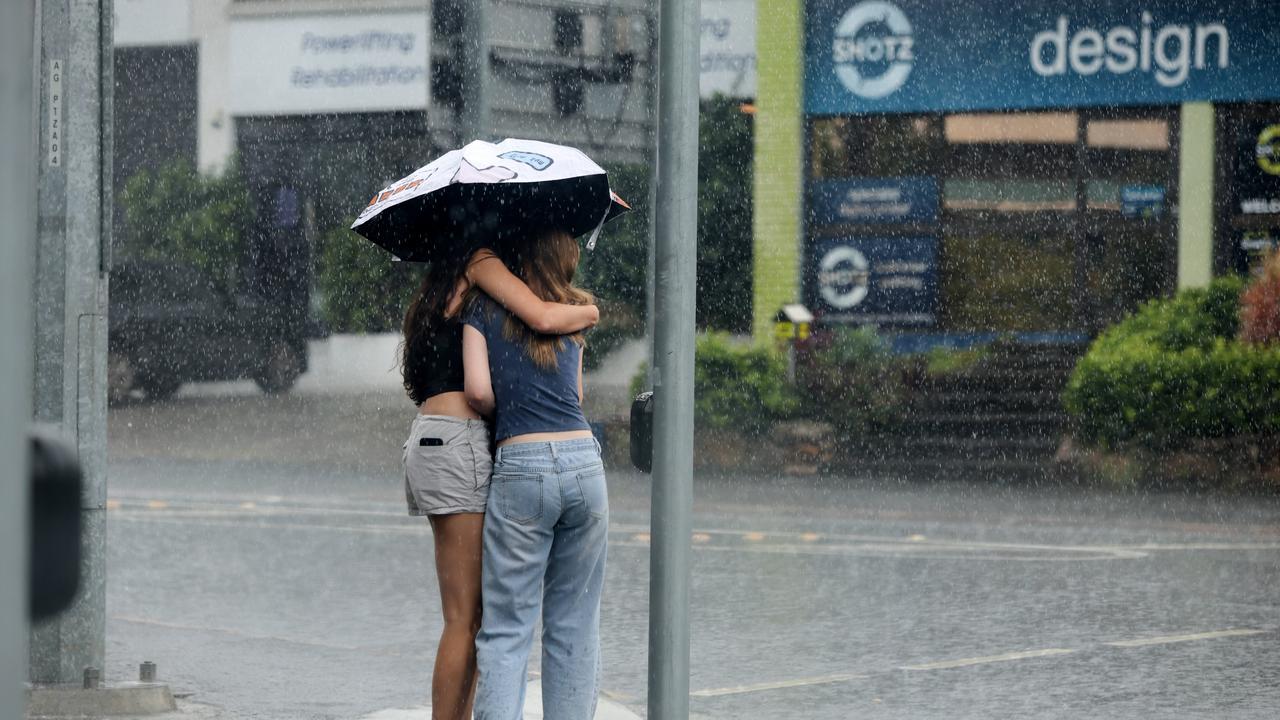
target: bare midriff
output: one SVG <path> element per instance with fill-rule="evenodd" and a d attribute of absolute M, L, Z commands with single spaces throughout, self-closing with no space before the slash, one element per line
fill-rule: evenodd
<path fill-rule="evenodd" d="M 558 432 L 528 433 L 509 437 L 497 443 L 499 447 L 515 444 L 535 442 L 550 442 L 594 437 L 589 429 Z"/>
<path fill-rule="evenodd" d="M 480 419 L 480 415 L 473 410 L 466 400 L 464 392 L 456 391 L 440 393 L 427 398 L 419 407 L 419 413 L 423 415 L 434 415 L 447 416 L 465 419 Z"/>

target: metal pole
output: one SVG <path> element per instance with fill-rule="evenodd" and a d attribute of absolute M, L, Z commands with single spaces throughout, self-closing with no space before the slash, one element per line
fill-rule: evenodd
<path fill-rule="evenodd" d="M 458 133 L 461 145 L 477 139 L 489 139 L 490 129 L 489 95 L 490 77 L 488 25 L 488 6 L 491 0 L 463 0 L 458 6 L 464 14 L 459 46 L 456 49 L 461 70 L 463 96 L 458 118 Z"/>
<path fill-rule="evenodd" d="M 110 261 L 110 193 L 104 191 L 110 181 L 111 0 L 39 0 L 39 61 L 38 224 L 37 254 L 34 272 L 35 350 L 34 419 L 56 427 L 76 444 L 83 472 L 81 575 L 80 590 L 68 611 L 31 629 L 29 678 L 38 685 L 79 683 L 86 668 L 104 668 L 105 640 L 106 363 L 106 275 Z"/>
<path fill-rule="evenodd" d="M 652 168 L 648 190 L 647 227 L 648 238 L 646 259 L 645 312 L 645 342 L 651 353 L 654 346 L 655 309 L 654 300 L 655 293 L 656 261 L 654 240 L 657 214 L 658 142 L 659 117 L 653 116 L 649 124 L 647 136 L 650 163 Z M 646 51 L 646 68 L 649 75 L 646 82 L 647 107 L 656 109 L 658 96 L 657 79 L 658 27 L 657 16 L 659 0 L 650 0 L 646 6 L 645 15 L 648 40 Z M 653 381 L 654 367 L 651 362 L 648 370 L 650 387 Z"/>
<path fill-rule="evenodd" d="M 0 344 L 0 463 L 4 464 L 0 484 L 0 718 L 22 718 L 25 705 L 21 679 L 26 677 L 28 581 L 27 555 L 28 551 L 27 507 L 29 486 L 24 431 L 30 420 L 31 352 L 30 282 L 35 232 L 35 183 L 33 119 L 35 0 L 11 0 L 0 5 L 0 215 L 8 220 L 0 237 L 0 336 L 7 340 Z"/>
<path fill-rule="evenodd" d="M 648 717 L 652 720 L 687 720 L 689 704 L 689 599 L 691 540 L 696 253 L 699 84 L 699 29 L 700 7 L 698 0 L 660 0 L 660 24 L 657 214 L 655 239 L 654 448 L 648 680 Z"/>

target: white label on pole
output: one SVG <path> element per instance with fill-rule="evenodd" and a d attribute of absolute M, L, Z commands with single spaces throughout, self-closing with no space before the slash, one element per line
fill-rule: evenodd
<path fill-rule="evenodd" d="M 63 80 L 64 62 L 60 59 L 55 59 L 50 61 L 48 76 L 49 80 L 48 95 L 48 162 L 50 166 L 57 167 L 62 165 L 63 139 L 62 109 L 63 105 Z"/>
<path fill-rule="evenodd" d="M 429 22 L 426 12 L 342 14 L 233 19 L 230 35 L 230 107 L 233 114 L 243 116 L 426 109 L 428 101 Z"/>

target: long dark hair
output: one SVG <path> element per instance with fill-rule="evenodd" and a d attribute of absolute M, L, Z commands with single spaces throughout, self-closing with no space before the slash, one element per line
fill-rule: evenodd
<path fill-rule="evenodd" d="M 425 400 L 418 385 L 421 380 L 414 372 L 415 358 L 420 358 L 428 349 L 427 344 L 435 329 L 445 321 L 449 303 L 460 280 L 464 277 L 472 255 L 468 253 L 430 263 L 425 270 L 422 282 L 409 304 L 402 323 L 402 341 L 400 349 L 400 362 L 403 385 L 408 395 L 415 403 L 420 404 Z"/>

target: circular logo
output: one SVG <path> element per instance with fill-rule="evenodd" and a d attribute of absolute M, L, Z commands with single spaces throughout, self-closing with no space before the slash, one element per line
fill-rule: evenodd
<path fill-rule="evenodd" d="M 847 11 L 835 28 L 832 49 L 832 56 L 837 77 L 848 90 L 859 96 L 872 99 L 885 97 L 902 87 L 911 72 L 914 61 L 914 41 L 911 24 L 903 12 L 893 4 L 882 0 L 867 0 L 856 5 Z"/>
<path fill-rule="evenodd" d="M 1255 151 L 1255 155 L 1258 166 L 1265 172 L 1274 175 L 1280 175 L 1280 124 L 1272 124 L 1263 129 L 1258 137 Z"/>
<path fill-rule="evenodd" d="M 869 265 L 865 255 L 852 247 L 840 246 L 829 250 L 818 265 L 818 281 L 821 296 L 831 307 L 842 310 L 854 307 L 864 300 L 868 293 L 869 285 Z"/>

